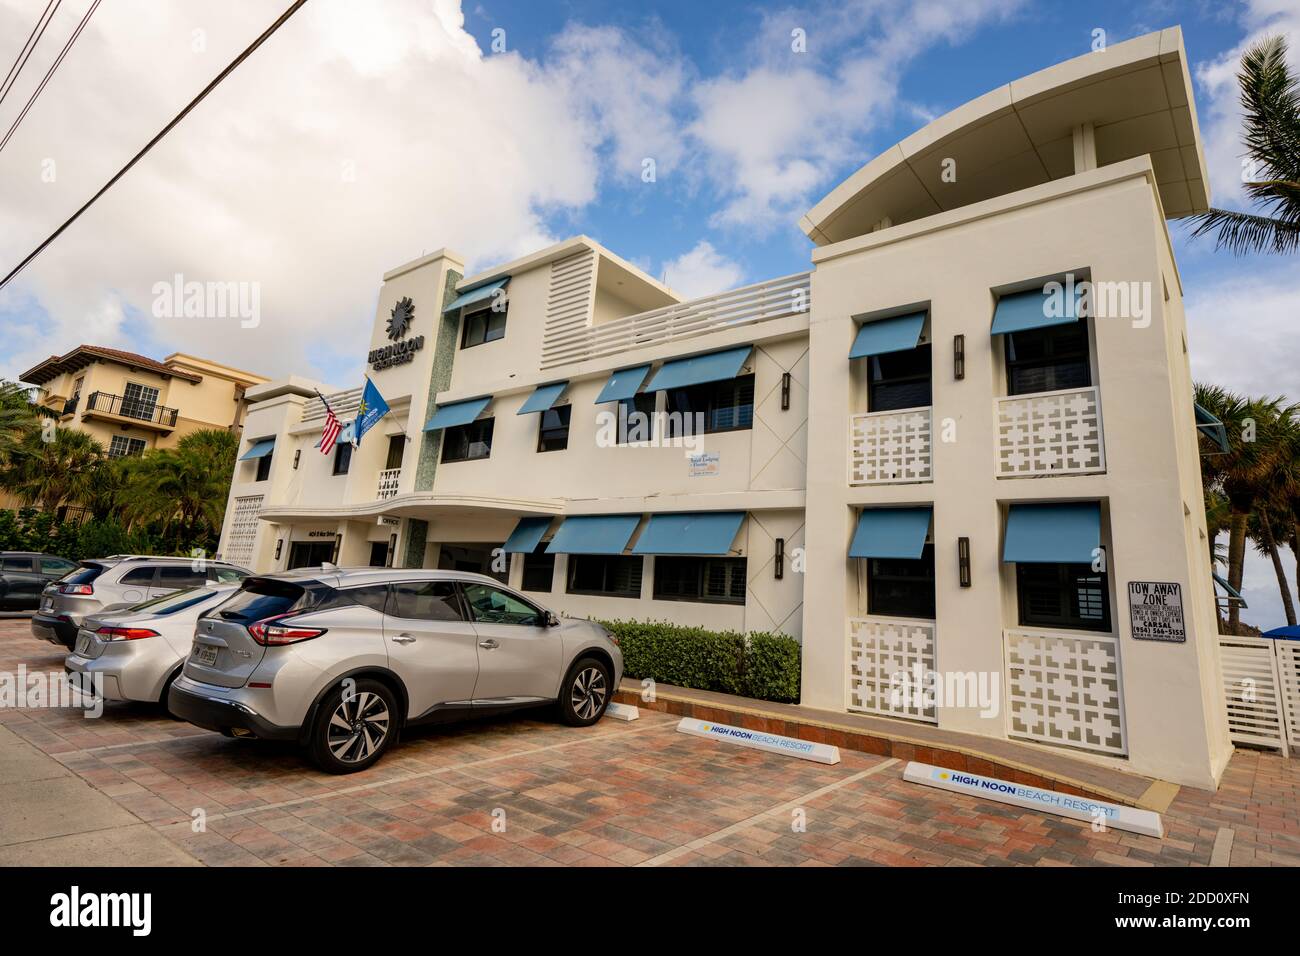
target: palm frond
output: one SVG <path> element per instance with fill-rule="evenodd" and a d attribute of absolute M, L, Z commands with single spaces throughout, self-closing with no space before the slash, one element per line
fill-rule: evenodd
<path fill-rule="evenodd" d="M 1191 235 L 1197 237 L 1213 232 L 1217 233 L 1216 248 L 1229 250 L 1238 255 L 1267 251 L 1283 254 L 1294 252 L 1300 249 L 1300 225 L 1265 216 L 1213 208 L 1207 212 L 1190 217 L 1190 221 L 1197 224 Z"/>

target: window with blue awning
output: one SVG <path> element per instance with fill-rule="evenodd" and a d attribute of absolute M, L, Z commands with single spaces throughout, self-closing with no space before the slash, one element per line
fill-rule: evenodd
<path fill-rule="evenodd" d="M 990 334 L 995 335 L 1072 323 L 1082 317 L 1081 303 L 1082 289 L 1075 285 L 1073 302 L 1068 298 L 1063 291 L 1053 294 L 1040 287 L 1021 292 L 1011 293 L 1000 296 L 996 305 Z"/>
<path fill-rule="evenodd" d="M 897 317 L 866 322 L 859 328 L 848 357 L 852 359 L 913 349 L 918 345 L 926 316 L 925 311 Z"/>
<path fill-rule="evenodd" d="M 1092 564 L 1101 545 L 1100 505 L 1097 501 L 1041 504 L 1012 504 L 1008 510 L 1002 561 L 1010 563 L 1037 563 Z"/>
<path fill-rule="evenodd" d="M 511 279 L 507 277 L 472 288 L 461 293 L 443 308 L 443 312 L 450 312 L 480 302 L 489 298 L 500 289 L 504 288 Z"/>
<path fill-rule="evenodd" d="M 617 555 L 624 551 L 640 520 L 640 515 L 599 515 L 566 517 L 547 548 L 547 553 Z"/>
<path fill-rule="evenodd" d="M 559 398 L 567 385 L 567 381 L 538 386 L 516 414 L 521 415 L 537 412 L 543 412 L 552 407 Z"/>
<path fill-rule="evenodd" d="M 744 518 L 745 512 L 700 512 L 651 515 L 648 523 L 633 549 L 633 554 L 666 555 L 728 555 Z"/>
<path fill-rule="evenodd" d="M 1215 445 L 1219 449 L 1219 453 L 1230 453 L 1231 449 L 1227 437 L 1226 428 L 1221 420 L 1200 405 L 1194 403 L 1194 411 L 1197 430 Z"/>
<path fill-rule="evenodd" d="M 611 374 L 602 390 L 595 400 L 596 404 L 618 401 L 623 401 L 631 398 L 636 394 L 650 370 L 651 366 L 648 364 L 620 369 Z"/>
<path fill-rule="evenodd" d="M 549 517 L 524 517 L 519 520 L 515 528 L 504 544 L 503 551 L 507 553 L 532 553 L 541 541 L 553 520 Z"/>
<path fill-rule="evenodd" d="M 239 457 L 241 461 L 260 459 L 273 453 L 275 445 L 275 439 L 256 441 L 246 453 Z"/>
<path fill-rule="evenodd" d="M 752 350 L 751 344 L 740 347 L 667 362 L 654 375 L 646 388 L 647 393 L 736 378 L 739 374 Z"/>
<path fill-rule="evenodd" d="M 491 400 L 491 396 L 458 402 L 438 405 L 434 415 L 424 427 L 424 431 L 433 431 L 470 423 L 475 420 L 487 406 Z"/>
<path fill-rule="evenodd" d="M 923 553 L 932 518 L 932 507 L 862 509 L 848 555 L 854 558 L 888 558 L 919 559 Z"/>

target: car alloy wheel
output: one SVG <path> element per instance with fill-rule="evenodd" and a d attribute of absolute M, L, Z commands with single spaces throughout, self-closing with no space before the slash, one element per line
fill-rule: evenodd
<path fill-rule="evenodd" d="M 338 760 L 347 764 L 361 763 L 381 747 L 388 735 L 390 727 L 390 715 L 387 704 L 378 694 L 362 691 L 349 696 L 345 695 L 331 717 L 328 727 L 327 745 L 332 755 Z"/>
<path fill-rule="evenodd" d="M 604 705 L 607 694 L 606 679 L 604 673 L 596 666 L 589 666 L 580 671 L 573 680 L 570 701 L 573 712 L 582 720 L 590 720 L 598 714 Z"/>

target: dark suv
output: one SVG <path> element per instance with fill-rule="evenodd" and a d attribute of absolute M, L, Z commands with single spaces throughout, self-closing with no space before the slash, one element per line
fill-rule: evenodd
<path fill-rule="evenodd" d="M 23 610 L 34 609 L 39 606 L 42 592 L 47 585 L 77 568 L 76 563 L 57 556 L 31 552 L 7 552 L 0 552 L 0 610 Z"/>

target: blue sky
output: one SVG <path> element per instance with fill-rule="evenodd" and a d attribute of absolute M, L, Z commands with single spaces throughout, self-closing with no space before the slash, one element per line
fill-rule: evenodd
<path fill-rule="evenodd" d="M 804 4 L 471 0 L 313 0 L 0 297 L 0 377 L 11 378 L 43 357 L 87 341 L 160 355 L 183 349 L 271 375 L 302 373 L 341 387 L 359 382 L 382 272 L 445 245 L 465 253 L 472 271 L 583 232 L 690 295 L 808 269 L 810 244 L 795 225 L 800 215 L 851 172 L 928 121 L 999 85 L 1090 50 L 1100 28 L 1109 44 L 1175 24 L 1183 29 L 1216 205 L 1241 204 L 1234 66 L 1246 41 L 1270 30 L 1295 36 L 1292 60 L 1300 67 L 1300 4 L 1295 0 L 1064 3 L 1021 0 L 821 0 Z M 198 0 L 185 4 L 116 0 L 103 5 L 0 159 L 0 262 L 14 263 L 99 186 L 269 21 L 266 0 Z M 1193 374 L 1240 390 L 1300 397 L 1295 262 L 1219 253 L 1170 224 L 1187 292 Z M 187 278 L 254 282 L 261 291 L 259 327 L 154 316 L 152 286 L 179 273 Z M 0 116 L 5 128 L 90 1 L 67 0 Z M 0 62 L 9 63 L 43 3 L 0 0 Z M 1256 560 L 1246 582 L 1262 624 L 1280 616 L 1270 568 Z M 806 53 L 790 49 L 794 28 L 806 31 Z M 646 156 L 657 162 L 653 184 L 640 178 Z"/>

